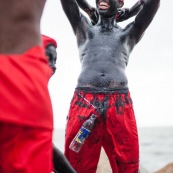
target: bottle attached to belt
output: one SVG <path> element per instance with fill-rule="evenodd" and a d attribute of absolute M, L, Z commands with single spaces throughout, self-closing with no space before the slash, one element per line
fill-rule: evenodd
<path fill-rule="evenodd" d="M 79 152 L 82 146 L 91 132 L 92 128 L 93 129 L 95 122 L 95 121 L 97 117 L 96 115 L 92 114 L 89 119 L 86 120 L 83 124 L 74 138 L 71 143 L 69 147 L 72 150 L 77 153 Z"/>

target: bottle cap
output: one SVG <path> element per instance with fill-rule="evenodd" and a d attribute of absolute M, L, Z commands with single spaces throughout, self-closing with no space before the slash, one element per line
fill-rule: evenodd
<path fill-rule="evenodd" d="M 94 114 L 92 114 L 91 117 L 92 119 L 96 119 L 98 117 Z"/>

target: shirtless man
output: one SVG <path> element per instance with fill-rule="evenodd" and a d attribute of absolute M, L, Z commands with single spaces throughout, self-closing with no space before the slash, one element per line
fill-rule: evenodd
<path fill-rule="evenodd" d="M 22 0 L 17 1 L 5 0 L 0 0 L 0 24 L 0 79 L 1 83 L 0 96 L 0 173 L 49 173 L 53 170 L 52 157 L 52 140 L 53 120 L 52 109 L 47 84 L 52 72 L 50 67 L 48 65 L 44 49 L 42 45 L 42 41 L 40 33 L 40 21 L 46 0 Z"/>
<path fill-rule="evenodd" d="M 79 51 L 81 66 L 81 72 L 79 76 L 77 86 L 72 99 L 67 122 L 65 145 L 65 154 L 68 159 L 74 168 L 79 173 L 95 173 L 97 168 L 101 147 L 103 147 L 108 157 L 113 173 L 137 173 L 139 169 L 139 153 L 138 136 L 132 101 L 128 87 L 128 81 L 125 72 L 129 59 L 130 54 L 135 46 L 139 41 L 147 28 L 153 19 L 159 7 L 160 0 L 140 0 L 139 2 L 143 6 L 139 13 L 136 16 L 134 21 L 129 24 L 124 28 L 120 28 L 117 24 L 115 17 L 119 4 L 119 0 L 96 0 L 96 7 L 99 17 L 98 22 L 93 26 L 89 20 L 80 13 L 76 0 L 61 0 L 62 7 L 71 25 L 76 38 Z M 94 128 L 79 152 L 78 154 L 68 148 L 74 137 L 85 120 L 89 118 L 91 114 L 95 114 L 97 117 Z"/>

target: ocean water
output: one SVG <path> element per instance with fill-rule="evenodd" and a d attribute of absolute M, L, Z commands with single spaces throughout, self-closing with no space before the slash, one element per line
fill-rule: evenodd
<path fill-rule="evenodd" d="M 140 151 L 140 162 L 143 167 L 150 172 L 153 172 L 163 167 L 169 163 L 173 162 L 173 127 L 146 127 L 144 128 L 139 128 L 138 131 L 139 135 Z M 53 140 L 55 145 L 62 151 L 64 150 L 64 142 L 65 130 L 63 129 L 57 129 L 55 130 L 54 131 Z"/>
<path fill-rule="evenodd" d="M 155 171 L 161 168 L 167 164 L 173 162 L 173 127 L 153 127 L 150 128 L 139 128 L 139 132 L 140 150 L 140 157 L 141 163 L 143 166 L 143 167 L 152 172 L 153 171 Z"/>

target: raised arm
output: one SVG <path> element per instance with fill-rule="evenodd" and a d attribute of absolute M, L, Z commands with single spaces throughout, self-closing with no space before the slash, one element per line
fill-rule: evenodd
<path fill-rule="evenodd" d="M 117 22 L 121 22 L 130 18 L 138 14 L 139 12 L 143 7 L 144 2 L 140 0 L 138 1 L 130 8 L 121 8 L 118 10 L 117 19 L 116 17 Z"/>
<path fill-rule="evenodd" d="M 143 4 L 143 8 L 142 9 L 138 14 L 135 19 L 134 23 L 133 32 L 135 39 L 136 43 L 138 42 L 145 31 L 150 24 L 154 17 L 160 5 L 160 0 L 141 0 Z"/>
<path fill-rule="evenodd" d="M 61 0 L 61 3 L 64 11 L 73 29 L 74 33 L 76 33 L 77 28 L 81 20 L 80 13 L 78 6 L 76 2 L 76 0 Z"/>
<path fill-rule="evenodd" d="M 117 22 L 121 22 L 126 20 L 136 15 L 137 15 L 138 12 L 142 9 L 143 5 L 143 1 L 138 1 L 138 2 L 134 4 L 131 8 L 119 8 L 118 13 L 116 15 L 116 20 Z M 76 0 L 80 8 L 87 13 L 91 20 L 94 26 L 98 21 L 98 14 L 95 8 L 90 5 L 86 0 Z M 120 5 L 123 6 L 123 4 Z M 122 2 L 124 1 L 119 1 Z"/>

